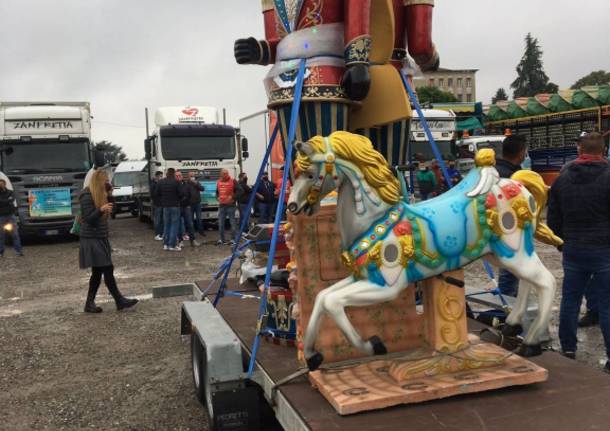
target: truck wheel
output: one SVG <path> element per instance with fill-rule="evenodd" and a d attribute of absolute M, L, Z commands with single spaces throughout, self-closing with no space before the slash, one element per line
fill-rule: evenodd
<path fill-rule="evenodd" d="M 197 397 L 200 402 L 205 405 L 206 400 L 205 391 L 206 374 L 205 372 L 206 360 L 204 355 L 205 351 L 199 338 L 194 331 L 191 335 L 191 350 L 192 368 L 194 384 Z"/>
<path fill-rule="evenodd" d="M 147 217 L 144 214 L 143 210 L 143 206 L 141 202 L 139 200 L 138 203 L 138 218 L 140 222 L 144 222 L 147 221 Z M 152 213 L 152 208 L 151 210 L 151 215 Z"/>

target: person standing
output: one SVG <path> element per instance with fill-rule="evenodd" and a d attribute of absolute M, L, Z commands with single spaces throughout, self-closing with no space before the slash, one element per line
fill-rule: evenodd
<path fill-rule="evenodd" d="M 459 171 L 455 166 L 455 162 L 452 160 L 448 162 L 447 172 L 452 185 L 453 186 L 457 185 L 462 179 L 462 177 Z"/>
<path fill-rule="evenodd" d="M 275 186 L 274 195 L 276 203 L 276 211 L 280 208 L 280 204 L 279 199 L 282 186 L 283 182 L 283 172 L 284 168 L 283 166 L 279 169 L 281 174 L 274 184 Z M 284 204 L 282 209 L 282 213 L 281 220 L 286 220 L 286 213 L 287 205 L 291 189 L 291 183 L 289 178 L 287 185 L 284 198 Z"/>
<path fill-rule="evenodd" d="M 95 304 L 95 298 L 103 276 L 106 285 L 115 302 L 118 311 L 132 307 L 137 304 L 138 300 L 124 297 L 119 290 L 114 275 L 114 268 L 111 256 L 111 248 L 108 238 L 108 218 L 112 215 L 113 204 L 108 201 L 109 193 L 108 189 L 109 181 L 108 174 L 103 170 L 98 170 L 93 173 L 89 186 L 82 191 L 79 197 L 81 212 L 81 220 L 79 258 L 79 264 L 81 269 L 91 268 L 92 273 L 89 282 L 89 288 L 85 305 L 84 312 L 91 313 L 100 313 L 103 309 Z"/>
<path fill-rule="evenodd" d="M 161 207 L 160 200 L 156 193 L 156 189 L 158 185 L 158 183 L 162 178 L 163 174 L 161 171 L 157 171 L 151 183 L 151 192 L 152 202 L 154 210 L 153 216 L 153 220 L 155 235 L 155 240 L 159 241 L 163 241 L 163 208 Z"/>
<path fill-rule="evenodd" d="M 226 241 L 225 236 L 225 227 L 226 219 L 229 218 L 231 229 L 231 239 L 237 231 L 236 225 L 235 214 L 236 209 L 235 202 L 235 196 L 237 181 L 231 177 L 227 169 L 221 169 L 221 177 L 217 182 L 216 196 L 219 203 L 219 209 L 218 214 L 219 220 L 219 239 L 217 242 L 218 245 L 231 243 L 233 241 Z"/>
<path fill-rule="evenodd" d="M 23 256 L 23 253 L 16 218 L 15 216 L 17 212 L 16 200 L 14 196 L 14 192 L 7 187 L 7 183 L 4 179 L 0 179 L 0 257 L 3 257 L 4 253 L 5 237 L 5 231 L 11 232 L 12 238 L 13 246 L 17 256 Z"/>
<path fill-rule="evenodd" d="M 421 198 L 422 202 L 428 199 L 431 193 L 433 193 L 436 187 L 436 176 L 424 163 L 420 163 L 419 169 L 416 175 L 416 179 L 418 184 Z"/>
<path fill-rule="evenodd" d="M 251 195 L 252 190 L 248 183 L 248 178 L 246 172 L 239 173 L 236 194 L 236 199 L 238 206 L 240 218 L 240 226 L 242 226 L 246 215 L 247 206 Z"/>
<path fill-rule="evenodd" d="M 193 215 L 191 211 L 191 202 L 192 198 L 191 193 L 192 188 L 189 186 L 188 181 L 185 180 L 180 172 L 176 172 L 176 177 L 179 182 L 181 187 L 180 210 L 180 227 L 178 237 L 178 241 L 180 241 L 180 246 L 182 246 L 181 239 L 189 239 L 192 248 L 200 245 L 195 238 L 195 232 L 193 222 Z"/>
<path fill-rule="evenodd" d="M 200 233 L 200 235 L 205 236 L 202 221 L 202 217 L 201 194 L 205 189 L 197 180 L 195 172 L 189 172 L 189 180 L 187 183 L 189 189 L 190 199 L 190 204 L 191 212 L 193 216 L 194 227 L 196 231 Z"/>
<path fill-rule="evenodd" d="M 169 168 L 166 173 L 166 177 L 159 181 L 155 190 L 155 194 L 159 201 L 160 205 L 163 209 L 163 215 L 164 227 L 163 240 L 164 250 L 171 251 L 182 251 L 177 242 L 180 218 L 180 201 L 182 193 L 182 188 L 176 178 L 174 168 Z"/>
<path fill-rule="evenodd" d="M 446 183 L 441 169 L 439 163 L 435 158 L 431 162 L 431 166 L 430 170 L 431 170 L 435 177 L 435 181 L 434 194 L 439 195 L 446 191 Z"/>
<path fill-rule="evenodd" d="M 259 202 L 259 223 L 267 224 L 273 222 L 273 211 L 275 199 L 275 184 L 270 181 L 269 178 L 268 172 L 264 172 L 259 187 L 259 189 L 256 196 Z"/>
<path fill-rule="evenodd" d="M 502 144 L 502 156 L 496 160 L 496 169 L 501 178 L 510 178 L 516 172 L 522 169 L 521 165 L 526 158 L 527 143 L 525 137 L 521 135 L 509 135 L 504 140 Z M 504 269 L 499 269 L 498 288 L 503 295 L 516 297 L 518 293 L 519 283 L 519 279 L 510 272 Z"/>
<path fill-rule="evenodd" d="M 578 317 L 584 291 L 587 285 L 595 291 L 599 316 L 599 323 L 604 339 L 608 360 L 603 371 L 610 373 L 610 166 L 603 153 L 604 145 L 601 134 L 593 132 L 582 137 L 577 144 L 579 157 L 561 173 L 551 188 L 549 196 L 547 220 L 548 225 L 564 242 L 562 249 L 564 276 L 560 309 L 559 336 L 562 352 L 566 357 L 575 358 L 577 346 L 577 337 Z"/>

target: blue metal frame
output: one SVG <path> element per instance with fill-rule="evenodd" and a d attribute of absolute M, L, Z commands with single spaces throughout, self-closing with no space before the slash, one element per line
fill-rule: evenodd
<path fill-rule="evenodd" d="M 241 222 L 240 230 L 235 237 L 231 255 L 222 262 L 218 271 L 214 274 L 213 279 L 203 293 L 204 298 L 206 296 L 219 278 L 223 277 L 213 303 L 214 307 L 216 307 L 220 299 L 226 292 L 226 284 L 231 267 L 235 259 L 246 246 L 246 244 L 240 245 L 240 240 L 247 227 L 258 189 L 261 182 L 262 174 L 265 170 L 272 148 L 274 142 L 279 132 L 279 123 L 277 123 L 273 131 L 262 162 L 246 208 L 246 215 Z"/>
<path fill-rule="evenodd" d="M 253 372 L 257 353 L 260 343 L 260 335 L 267 328 L 262 328 L 263 318 L 266 310 L 267 300 L 267 295 L 270 283 L 273 262 L 275 255 L 279 231 L 279 227 L 281 220 L 285 203 L 286 187 L 292 161 L 293 146 L 296 134 L 297 121 L 300 108 L 301 100 L 305 71 L 306 60 L 301 58 L 296 82 L 291 114 L 288 137 L 288 141 L 286 147 L 282 186 L 279 193 L 277 210 L 276 211 L 265 277 L 264 288 L 259 306 L 257 325 L 257 331 L 253 345 L 248 370 L 248 377 L 250 378 Z"/>

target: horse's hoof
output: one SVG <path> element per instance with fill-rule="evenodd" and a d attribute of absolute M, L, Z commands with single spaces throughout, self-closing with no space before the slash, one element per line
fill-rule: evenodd
<path fill-rule="evenodd" d="M 372 344 L 374 355 L 383 355 L 387 354 L 387 350 L 385 346 L 381 340 L 378 336 L 372 336 L 368 341 Z"/>
<path fill-rule="evenodd" d="M 517 354 L 523 357 L 530 357 L 537 356 L 542 354 L 542 349 L 541 344 L 530 345 L 526 344 L 522 344 L 518 350 Z"/>
<path fill-rule="evenodd" d="M 510 325 L 506 323 L 502 328 L 502 334 L 505 336 L 510 337 L 514 337 L 521 334 L 523 332 L 523 328 L 520 324 L 514 325 Z"/>
<path fill-rule="evenodd" d="M 314 355 L 309 358 L 306 359 L 307 366 L 310 371 L 314 371 L 318 369 L 324 360 L 324 358 L 322 354 L 318 352 L 317 351 Z"/>

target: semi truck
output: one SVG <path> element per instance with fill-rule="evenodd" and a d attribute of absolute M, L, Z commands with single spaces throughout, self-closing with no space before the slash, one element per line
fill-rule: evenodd
<path fill-rule="evenodd" d="M 68 233 L 79 207 L 78 198 L 86 174 L 96 163 L 103 166 L 103 154 L 94 152 L 91 143 L 91 123 L 90 106 L 88 102 L 0 102 L 0 169 L 9 179 L 14 189 L 18 207 L 18 220 L 20 232 L 24 235 L 41 236 L 64 235 Z"/>
<path fill-rule="evenodd" d="M 218 213 L 218 203 L 216 199 L 216 182 L 220 177 L 221 169 L 227 169 L 234 179 L 242 170 L 242 162 L 249 157 L 247 139 L 239 134 L 239 130 L 231 126 L 219 123 L 219 113 L 217 108 L 202 106 L 172 106 L 158 108 L 154 115 L 154 131 L 145 140 L 145 152 L 148 163 L 148 176 L 151 182 L 156 171 L 166 172 L 169 167 L 181 171 L 185 177 L 192 171 L 196 172 L 199 181 L 205 189 L 202 193 L 203 212 L 201 218 L 216 220 Z M 141 198 L 139 212 L 141 218 L 152 219 L 153 207 L 150 190 Z M 148 112 L 146 118 L 148 125 Z"/>

